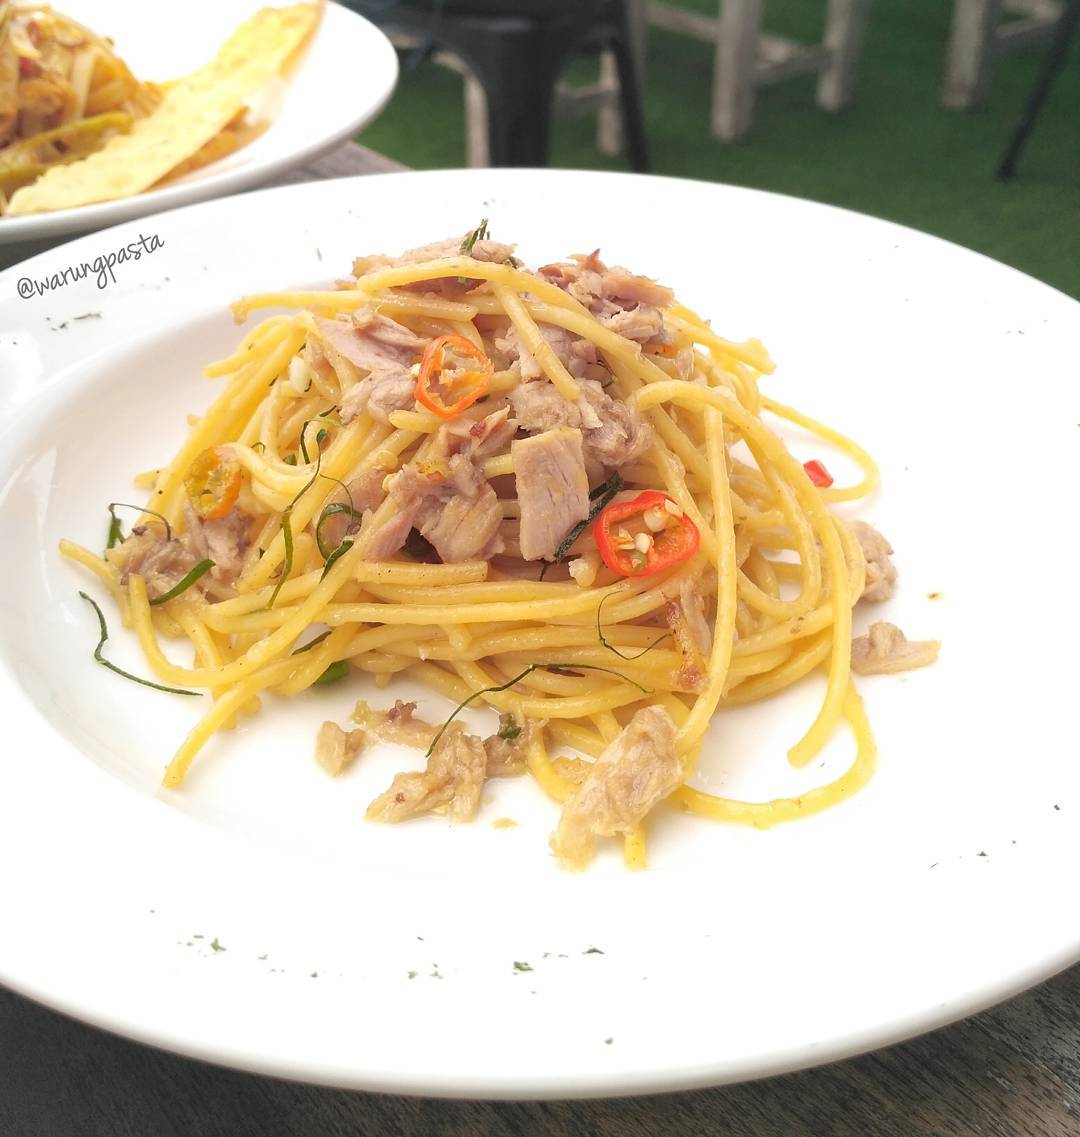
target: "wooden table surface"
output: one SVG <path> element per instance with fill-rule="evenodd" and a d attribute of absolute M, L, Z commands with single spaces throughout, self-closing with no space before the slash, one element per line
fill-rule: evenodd
<path fill-rule="evenodd" d="M 742 1086 L 654 1097 L 565 1103 L 493 1103 L 400 1098 L 323 1089 L 222 1069 L 157 1051 L 77 1023 L 0 989 L 0 1137 L 382 1137 L 635 1137 L 731 1134 L 746 1137 L 1072 1137 L 1080 1136 L 1080 969 L 1078 965 L 1034 990 L 980 1016 L 886 1050 L 822 1068 Z M 283 183 L 399 169 L 395 162 L 351 144 L 284 179 Z"/>

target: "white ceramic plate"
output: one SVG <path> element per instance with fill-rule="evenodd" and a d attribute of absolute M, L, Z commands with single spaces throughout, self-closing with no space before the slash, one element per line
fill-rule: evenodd
<path fill-rule="evenodd" d="M 396 53 L 381 30 L 354 12 L 330 2 L 315 36 L 287 82 L 279 82 L 259 96 L 260 113 L 271 119 L 271 126 L 253 143 L 166 186 L 132 197 L 43 214 L 0 218 L 0 244 L 80 233 L 257 185 L 315 158 L 356 133 L 377 115 L 392 95 L 398 72 Z M 211 60 L 233 30 L 262 6 L 282 6 L 287 0 L 188 0 L 183 5 L 158 8 L 125 0 L 64 0 L 59 9 L 103 35 L 112 35 L 120 55 L 140 79 L 162 81 L 188 74 Z"/>
<path fill-rule="evenodd" d="M 797 200 L 700 183 L 567 172 L 477 171 L 382 176 L 271 191 L 162 214 L 152 222 L 165 247 L 123 268 L 103 292 L 87 280 L 37 301 L 16 298 L 17 278 L 42 276 L 131 239 L 135 225 L 90 236 L 1 274 L 0 589 L 0 862 L 5 866 L 0 978 L 21 992 L 123 1034 L 228 1064 L 349 1087 L 457 1095 L 554 1096 L 644 1092 L 762 1076 L 871 1048 L 973 1012 L 1051 974 L 1080 956 L 1080 917 L 1073 902 L 1080 850 L 1074 647 L 1080 631 L 1071 578 L 1080 550 L 1073 515 L 1080 405 L 1075 376 L 1080 306 L 1045 286 L 972 253 L 893 225 Z M 346 272 L 354 253 L 399 249 L 462 231 L 483 216 L 533 264 L 598 245 L 607 257 L 667 281 L 729 336 L 762 335 L 780 364 L 766 388 L 858 436 L 880 459 L 886 489 L 864 509 L 896 545 L 902 588 L 883 613 L 913 634 L 945 641 L 937 667 L 860 684 L 880 745 L 880 771 L 867 789 L 839 809 L 765 833 L 668 814 L 653 827 L 648 872 L 629 874 L 612 848 L 584 875 L 562 872 L 546 850 L 556 811 L 526 779 L 494 783 L 477 822 L 456 828 L 437 818 L 386 828 L 363 822 L 362 807 L 414 756 L 390 748 L 370 754 L 342 781 L 327 779 L 311 761 L 312 734 L 323 717 L 345 715 L 359 689 L 337 687 L 270 710 L 207 748 L 181 794 L 156 789 L 163 764 L 198 712 L 191 702 L 133 687 L 90 662 L 97 626 L 76 590 L 101 591 L 56 554 L 61 534 L 100 546 L 109 499 L 131 500 L 130 473 L 160 463 L 216 389 L 199 372 L 237 339 L 226 305 L 239 294 L 278 285 L 313 285 Z M 700 782 L 757 798 L 808 784 L 787 767 L 783 750 L 804 728 L 819 692 L 813 681 L 779 699 L 716 721 Z M 850 760 L 850 740 L 839 736 L 809 776 L 823 779 Z M 112 658 L 136 670 L 144 664 L 113 616 Z M 447 704 L 423 694 L 421 711 L 437 719 Z"/>

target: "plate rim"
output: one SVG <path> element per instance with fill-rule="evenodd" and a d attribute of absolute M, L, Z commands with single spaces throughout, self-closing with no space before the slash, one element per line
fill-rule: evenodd
<path fill-rule="evenodd" d="M 491 1080 L 433 1088 L 430 1075 L 418 1080 L 373 1080 L 362 1076 L 351 1082 L 337 1076 L 319 1077 L 318 1071 L 296 1069 L 303 1063 L 292 1062 L 289 1069 L 279 1062 L 253 1060 L 239 1062 L 195 1045 L 183 1045 L 134 1026 L 108 1022 L 100 1016 L 86 1017 L 73 1007 L 56 1002 L 45 993 L 25 988 L 5 974 L 5 984 L 45 1005 L 118 1034 L 151 1045 L 229 1067 L 322 1084 L 386 1092 L 435 1095 L 440 1097 L 529 1098 L 585 1098 L 692 1089 L 766 1077 L 829 1062 L 892 1044 L 981 1011 L 1048 978 L 1080 959 L 1080 934 L 1070 946 L 1053 951 L 991 987 L 958 1002 L 939 1015 L 929 1011 L 918 1013 L 889 1031 L 868 1028 L 825 1047 L 815 1048 L 813 1057 L 796 1051 L 779 1055 L 771 1065 L 757 1065 L 750 1073 L 734 1065 L 721 1075 L 712 1067 L 686 1071 L 683 1078 L 660 1072 L 654 1081 L 641 1077 L 630 1086 L 617 1070 L 606 1080 L 594 1070 L 582 1085 L 544 1086 L 542 1078 L 533 1085 L 493 1089 Z M 342 182 L 369 184 L 372 177 L 398 179 L 436 179 L 456 174 L 474 177 L 488 171 L 407 171 L 264 189 L 257 194 L 316 194 L 324 191 L 315 187 Z M 943 244 L 1003 268 L 1069 302 L 1074 316 L 1080 316 L 1080 304 L 1059 290 L 973 250 L 878 218 L 869 219 Z M 742 194 L 767 195 L 867 219 L 869 215 L 786 195 L 684 179 L 653 179 L 712 186 Z M 191 203 L 169 211 L 229 209 L 237 207 L 232 197 Z M 515 178 L 538 173 L 562 179 L 582 172 L 574 171 L 514 171 Z M 79 241 L 96 239 L 102 231 L 76 238 L 41 255 L 47 257 Z M 39 258 L 35 257 L 0 273 L 1 283 Z M 635 175 L 586 171 L 588 177 L 624 179 Z"/>

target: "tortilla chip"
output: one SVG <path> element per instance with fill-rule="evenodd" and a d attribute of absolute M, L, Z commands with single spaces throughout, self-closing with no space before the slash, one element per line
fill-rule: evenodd
<path fill-rule="evenodd" d="M 82 161 L 49 170 L 35 182 L 17 191 L 9 202 L 8 216 L 70 208 L 135 195 L 149 188 L 209 143 L 265 84 L 284 70 L 316 27 L 322 11 L 322 3 L 304 3 L 282 8 L 263 8 L 236 30 L 212 62 L 167 88 L 159 108 L 136 123 L 130 134 L 114 137 L 100 150 Z"/>

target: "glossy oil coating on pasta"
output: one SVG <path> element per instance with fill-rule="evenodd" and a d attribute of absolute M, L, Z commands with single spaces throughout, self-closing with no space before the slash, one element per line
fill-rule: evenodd
<path fill-rule="evenodd" d="M 894 575 L 884 539 L 865 526 L 857 535 L 828 508 L 871 492 L 878 478 L 873 461 L 854 442 L 759 393 L 758 380 L 774 366 L 760 343 L 725 341 L 663 285 L 585 254 L 530 271 L 482 229 L 402 255 L 361 258 L 335 290 L 244 297 L 233 308 L 238 321 L 260 308 L 282 308 L 248 333 L 231 356 L 205 369 L 226 386 L 169 463 L 145 479 L 156 509 L 103 558 L 66 542 L 63 549 L 107 583 L 161 683 L 209 690 L 215 702 L 166 767 L 165 784 L 176 787 L 209 736 L 256 708 L 263 693 L 297 696 L 313 684 L 366 673 L 392 694 L 394 675 L 410 675 L 452 701 L 500 711 L 499 731 L 483 742 L 452 726 L 414 723 L 400 702 L 377 722 L 427 750 L 427 770 L 399 776 L 369 814 L 392 822 L 433 808 L 461 821 L 476 814 L 484 779 L 528 771 L 564 810 L 553 846 L 571 868 L 588 864 L 596 837 L 622 835 L 628 864 L 642 865 L 646 817 L 663 800 L 717 819 L 764 826 L 814 812 L 850 795 L 872 774 L 875 746 L 851 678 L 852 609 L 863 597 L 871 554 L 874 584 Z M 689 786 L 704 733 L 722 709 L 768 698 L 819 668 L 828 676 L 822 706 L 811 723 L 793 726 L 792 764 L 805 766 L 845 719 L 857 739 L 855 762 L 839 779 L 794 799 L 739 803 Z M 802 464 L 775 430 L 786 419 L 844 450 L 864 472 L 858 485 L 835 488 L 820 462 Z M 323 727 L 321 762 L 335 773 L 350 764 L 377 733 L 369 706 L 360 703 L 355 730 Z M 195 666 L 172 663 L 160 644 L 173 635 L 192 642 Z M 214 564 L 188 586 L 184 574 L 208 560 Z"/>

